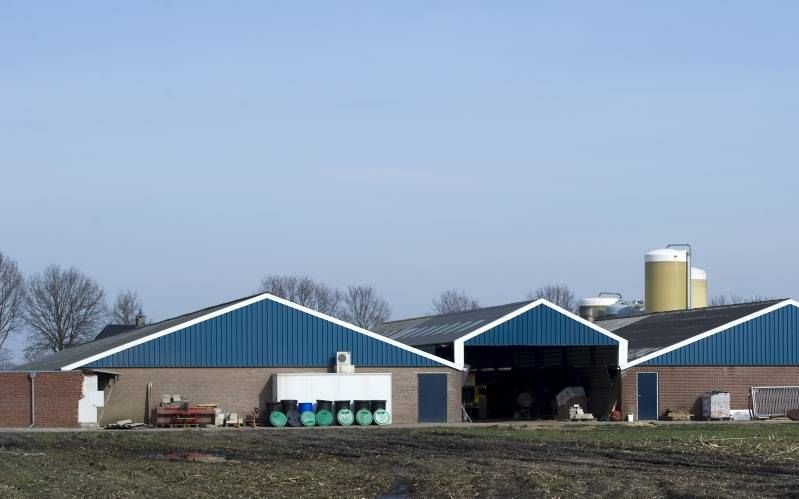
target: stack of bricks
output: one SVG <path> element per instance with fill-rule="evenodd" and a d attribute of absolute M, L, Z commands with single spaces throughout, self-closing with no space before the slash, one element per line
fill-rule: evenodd
<path fill-rule="evenodd" d="M 35 380 L 35 427 L 78 427 L 78 403 L 82 396 L 83 375 L 79 372 L 37 372 Z M 0 427 L 22 428 L 31 425 L 31 380 L 28 372 L 0 372 Z"/>

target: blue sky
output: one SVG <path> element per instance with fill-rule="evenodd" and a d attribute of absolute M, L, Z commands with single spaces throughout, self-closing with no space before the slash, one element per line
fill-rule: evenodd
<path fill-rule="evenodd" d="M 710 292 L 798 297 L 797 117 L 799 113 L 799 3 L 785 2 L 556 2 L 292 2 L 282 5 L 261 2 L 79 2 L 2 2 L 0 10 L 0 248 L 30 274 L 52 263 L 76 266 L 102 283 L 111 299 L 122 287 L 137 289 L 152 320 L 167 317 L 253 292 L 265 273 L 303 273 L 337 286 L 371 282 L 391 301 L 395 318 L 429 312 L 431 299 L 444 288 L 460 287 L 487 305 L 518 300 L 538 285 L 563 281 L 581 296 L 614 289 L 633 299 L 643 295 L 643 253 L 671 242 L 692 242 L 698 266 L 708 269 Z"/>

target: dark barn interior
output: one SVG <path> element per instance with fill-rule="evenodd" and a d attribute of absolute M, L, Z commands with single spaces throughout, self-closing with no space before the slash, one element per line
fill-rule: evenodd
<path fill-rule="evenodd" d="M 619 400 L 619 373 L 616 346 L 511 346 L 466 346 L 465 357 L 469 370 L 463 393 L 463 401 L 466 411 L 473 420 L 549 419 L 568 417 L 569 404 L 559 406 L 555 398 L 565 387 L 583 387 L 585 394 L 584 400 L 579 400 L 586 412 L 591 412 L 599 419 L 607 418 Z"/>

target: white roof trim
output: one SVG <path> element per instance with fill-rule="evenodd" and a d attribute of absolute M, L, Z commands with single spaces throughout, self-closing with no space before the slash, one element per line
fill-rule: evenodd
<path fill-rule="evenodd" d="M 462 337 L 455 340 L 454 345 L 456 363 L 463 366 L 464 358 L 464 348 L 465 342 L 490 330 L 532 309 L 542 305 L 546 306 L 618 342 L 618 362 L 620 367 L 624 367 L 627 361 L 628 341 L 621 337 L 585 319 L 544 299 L 538 299 L 521 307 L 500 318 L 493 321 Z"/>
<path fill-rule="evenodd" d="M 367 330 L 346 322 L 267 293 L 264 293 L 221 309 L 187 321 L 152 334 L 118 346 L 62 367 L 61 370 L 72 370 L 98 360 L 136 346 L 153 340 L 227 313 L 267 299 L 333 323 L 364 335 L 410 352 L 451 368 L 461 370 L 459 366 L 447 360 Z"/>
<path fill-rule="evenodd" d="M 643 356 L 628 363 L 622 369 L 632 367 L 686 346 L 756 318 L 774 311 L 791 305 L 799 307 L 799 302 L 792 299 L 788 299 L 748 315 L 679 342 L 667 347 Z"/>

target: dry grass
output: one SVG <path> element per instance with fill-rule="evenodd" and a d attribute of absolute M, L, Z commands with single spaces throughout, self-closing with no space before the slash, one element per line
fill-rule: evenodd
<path fill-rule="evenodd" d="M 633 497 L 668 496 L 786 496 L 799 492 L 799 424 L 734 424 L 641 426 L 579 425 L 560 427 L 495 427 L 410 429 L 402 428 L 276 430 L 78 432 L 0 434 L 0 497 L 137 497 L 143 496 L 244 497 L 258 496 L 373 497 L 380 495 L 434 497 L 614 496 Z M 163 457 L 172 453 L 198 452 L 211 454 L 220 462 L 169 461 Z"/>

